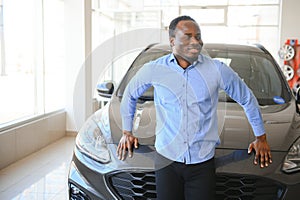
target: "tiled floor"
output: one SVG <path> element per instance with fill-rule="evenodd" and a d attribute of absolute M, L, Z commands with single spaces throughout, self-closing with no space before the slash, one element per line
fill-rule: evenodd
<path fill-rule="evenodd" d="M 27 157 L 5 168 L 0 171 L 0 199 L 3 200 L 68 200 L 68 194 L 67 179 L 69 166 L 72 156 L 72 152 L 75 142 L 75 137 L 67 136 L 54 143 Z"/>

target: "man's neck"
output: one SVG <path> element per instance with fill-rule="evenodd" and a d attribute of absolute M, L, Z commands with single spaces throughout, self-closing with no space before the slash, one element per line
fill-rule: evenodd
<path fill-rule="evenodd" d="M 188 68 L 187 67 L 191 65 L 191 63 L 182 57 L 178 55 L 174 54 L 175 57 L 179 66 L 180 66 L 184 69 Z"/>

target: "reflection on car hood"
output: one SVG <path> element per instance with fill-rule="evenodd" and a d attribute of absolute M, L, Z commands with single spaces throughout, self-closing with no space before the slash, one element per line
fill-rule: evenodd
<path fill-rule="evenodd" d="M 287 151 L 296 138 L 299 133 L 296 134 L 297 129 L 300 125 L 299 117 L 295 115 L 295 103 L 288 103 L 286 104 L 276 105 L 260 107 L 261 109 L 264 121 L 268 142 L 272 150 L 281 151 Z M 247 149 L 250 142 L 255 141 L 255 136 L 242 108 L 236 103 L 232 103 L 220 102 L 218 106 L 218 126 L 221 143 L 217 148 L 240 149 Z M 154 145 L 155 139 L 155 108 L 152 100 L 141 104 L 138 104 L 133 127 L 135 134 L 139 139 L 139 143 L 143 145 Z M 119 98 L 111 98 L 109 116 L 113 142 L 118 143 L 122 134 L 122 124 L 120 116 L 120 102 Z"/>

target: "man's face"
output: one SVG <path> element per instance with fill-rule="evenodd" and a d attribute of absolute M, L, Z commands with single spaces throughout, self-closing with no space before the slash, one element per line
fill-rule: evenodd
<path fill-rule="evenodd" d="M 175 37 L 171 37 L 170 40 L 173 52 L 175 55 L 180 57 L 187 61 L 191 64 L 198 59 L 198 55 L 200 54 L 201 49 L 203 45 L 203 41 L 201 39 L 201 34 L 200 29 L 197 23 L 194 22 L 189 20 L 183 20 L 185 21 L 180 21 L 177 25 L 175 32 Z"/>

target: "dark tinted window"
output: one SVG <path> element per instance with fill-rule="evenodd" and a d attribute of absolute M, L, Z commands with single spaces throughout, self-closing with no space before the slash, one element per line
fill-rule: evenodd
<path fill-rule="evenodd" d="M 144 51 L 137 57 L 121 82 L 120 86 L 117 92 L 117 94 L 120 98 L 122 96 L 125 89 L 128 83 L 131 79 L 142 66 L 146 63 L 156 59 L 172 52 L 168 49 L 156 48 L 152 48 L 154 49 L 149 49 L 145 51 Z M 153 89 L 152 87 L 146 91 L 140 99 L 143 100 L 153 100 Z"/>
<path fill-rule="evenodd" d="M 263 53 L 236 52 L 223 52 L 215 53 L 214 51 L 214 59 L 218 59 L 229 65 L 232 69 L 238 73 L 241 78 L 248 86 L 251 89 L 258 100 L 259 104 L 264 105 L 269 105 L 276 104 L 273 98 L 280 97 L 286 102 L 290 100 L 290 96 L 287 90 L 286 85 L 278 68 L 274 65 L 274 61 L 267 55 Z"/>

